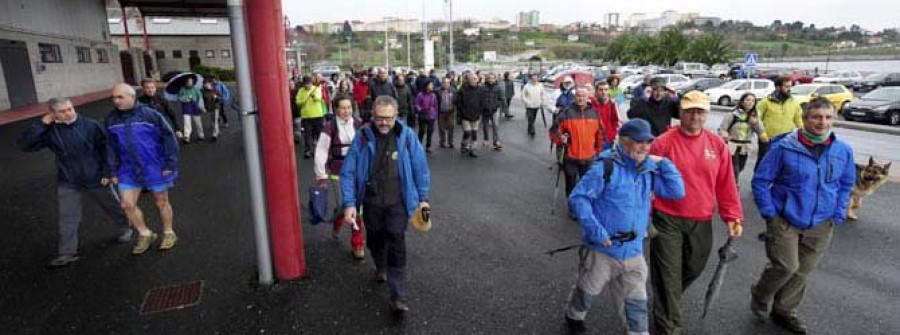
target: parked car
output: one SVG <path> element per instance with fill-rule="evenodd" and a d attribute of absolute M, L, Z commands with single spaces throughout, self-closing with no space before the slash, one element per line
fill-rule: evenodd
<path fill-rule="evenodd" d="M 883 86 L 900 86 L 900 73 L 878 73 L 867 76 L 863 81 L 858 82 L 853 85 L 853 90 L 858 91 L 870 91 Z"/>
<path fill-rule="evenodd" d="M 715 64 L 710 68 L 709 72 L 711 77 L 714 77 L 718 78 L 723 79 L 730 76 L 730 74 L 732 67 L 726 64 Z"/>
<path fill-rule="evenodd" d="M 631 75 L 623 78 L 620 83 L 620 86 L 626 94 L 630 95 L 633 88 L 639 85 L 643 82 L 644 76 L 642 75 Z"/>
<path fill-rule="evenodd" d="M 853 94 L 843 86 L 832 84 L 802 84 L 791 88 L 791 95 L 801 106 L 805 108 L 806 104 L 812 99 L 816 97 L 826 97 L 841 113 L 849 104 L 855 100 Z"/>
<path fill-rule="evenodd" d="M 340 67 L 335 65 L 325 65 L 323 66 L 318 66 L 314 68 L 312 72 L 314 73 L 318 73 L 322 74 L 325 78 L 330 78 L 331 75 L 335 73 L 340 74 L 341 72 Z"/>
<path fill-rule="evenodd" d="M 891 125 L 896 126 L 900 125 L 900 87 L 883 87 L 874 90 L 864 95 L 848 105 L 842 116 L 847 120 L 858 120 L 884 122 Z"/>
<path fill-rule="evenodd" d="M 666 87 L 673 88 L 674 86 L 681 85 L 691 80 L 691 79 L 686 76 L 679 74 L 658 74 L 653 77 L 656 78 L 660 78 L 664 80 Z"/>
<path fill-rule="evenodd" d="M 851 87 L 858 82 L 862 82 L 864 79 L 860 73 L 856 71 L 837 71 L 832 73 L 818 77 L 812 80 L 815 83 L 827 83 L 845 85 L 843 86 Z"/>
<path fill-rule="evenodd" d="M 694 90 L 704 91 L 713 88 L 718 87 L 724 84 L 726 82 L 724 80 L 717 77 L 711 78 L 695 78 L 685 82 L 670 86 L 670 87 L 680 94 L 683 94 L 689 91 Z"/>
<path fill-rule="evenodd" d="M 748 92 L 752 93 L 760 99 L 772 93 L 775 89 L 774 84 L 771 80 L 765 79 L 736 79 L 728 82 L 718 87 L 706 90 L 705 93 L 710 97 L 710 101 L 720 105 L 727 106 L 739 100 L 740 96 Z"/>
<path fill-rule="evenodd" d="M 628 65 L 626 66 L 622 66 L 617 69 L 618 73 L 624 76 L 634 75 L 638 75 L 643 74 L 642 69 L 643 71 L 643 68 L 636 66 L 632 65 Z"/>
<path fill-rule="evenodd" d="M 688 77 L 706 77 L 710 76 L 709 66 L 701 63 L 680 62 L 675 64 L 672 71 L 676 74 L 681 74 Z"/>
<path fill-rule="evenodd" d="M 815 78 L 811 71 L 807 70 L 799 69 L 784 69 L 779 71 L 778 71 L 769 78 L 769 79 L 773 80 L 778 77 L 786 77 L 791 82 L 793 86 L 797 86 L 803 84 L 807 84 L 812 83 Z"/>

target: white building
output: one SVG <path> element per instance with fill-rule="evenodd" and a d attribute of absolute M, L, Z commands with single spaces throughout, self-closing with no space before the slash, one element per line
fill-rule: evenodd
<path fill-rule="evenodd" d="M 528 12 L 519 12 L 517 16 L 517 27 L 520 29 L 536 29 L 540 27 L 540 15 L 539 11 L 533 10 Z"/>
<path fill-rule="evenodd" d="M 122 81 L 119 51 L 111 42 L 107 25 L 106 0 L 2 0 L 0 4 L 0 110 L 26 106 L 45 101 L 54 96 L 77 96 L 108 90 L 116 83 Z"/>

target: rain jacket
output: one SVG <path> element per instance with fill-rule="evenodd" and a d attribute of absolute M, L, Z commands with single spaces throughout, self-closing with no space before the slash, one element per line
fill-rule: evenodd
<path fill-rule="evenodd" d="M 219 93 L 222 102 L 226 103 L 226 104 L 231 102 L 231 93 L 230 91 L 224 83 L 220 81 L 216 81 L 214 85 L 215 90 Z"/>
<path fill-rule="evenodd" d="M 780 98 L 774 93 L 764 99 L 757 105 L 757 109 L 759 117 L 765 126 L 765 132 L 770 139 L 776 136 L 790 132 L 795 129 L 803 127 L 802 114 L 802 110 L 798 102 L 792 97 Z"/>
<path fill-rule="evenodd" d="M 106 136 L 99 123 L 78 114 L 75 121 L 70 124 L 56 123 L 46 125 L 39 119 L 32 123 L 26 131 L 19 137 L 17 144 L 22 151 L 35 152 L 47 147 L 54 152 L 56 158 L 57 176 L 59 183 L 84 188 L 96 188 L 101 186 L 100 182 L 102 178 L 109 176 L 109 168 L 106 158 Z"/>
<path fill-rule="evenodd" d="M 401 122 L 397 122 L 395 126 L 402 127 L 397 134 L 397 162 L 399 166 L 401 187 L 403 195 L 403 200 L 408 216 L 411 216 L 418 206 L 419 202 L 428 202 L 430 183 L 430 174 L 424 150 L 412 130 Z M 364 203 L 366 188 L 373 157 L 376 149 L 375 136 L 374 131 L 370 125 L 365 125 L 360 129 L 351 146 L 350 150 L 344 159 L 340 177 L 341 192 L 343 196 L 342 208 L 356 207 Z"/>
<path fill-rule="evenodd" d="M 417 96 L 415 100 L 415 108 L 417 113 L 421 115 L 427 115 L 427 120 L 434 120 L 438 117 L 439 103 L 439 99 L 435 92 L 431 92 L 421 91 Z"/>
<path fill-rule="evenodd" d="M 325 113 L 322 102 L 324 102 L 321 87 L 313 86 L 309 86 L 311 88 L 301 87 L 296 95 L 295 102 L 300 108 L 301 118 L 308 119 L 324 117 Z"/>
<path fill-rule="evenodd" d="M 618 133 L 621 122 L 619 118 L 619 114 L 618 105 L 612 100 L 607 100 L 607 103 L 602 104 L 595 98 L 591 96 L 590 101 L 591 104 L 600 116 L 601 124 L 603 130 L 604 139 L 603 146 L 604 150 L 611 148 Z"/>
<path fill-rule="evenodd" d="M 800 141 L 798 137 L 799 130 L 790 133 L 779 139 L 773 139 L 773 143 L 764 157 L 753 177 L 752 184 L 754 199 L 761 215 L 767 221 L 779 215 L 792 225 L 800 229 L 811 229 L 832 219 L 836 225 L 844 222 L 849 196 L 856 179 L 856 168 L 852 148 L 845 142 L 831 135 L 831 142 L 817 159 L 810 152 Z"/>
<path fill-rule="evenodd" d="M 503 108 L 506 104 L 505 95 L 505 89 L 500 82 L 496 82 L 493 84 L 484 84 L 484 111 L 482 115 L 489 116 L 496 112 L 499 108 Z"/>
<path fill-rule="evenodd" d="M 559 114 L 549 131 L 551 140 L 558 145 L 562 145 L 562 134 L 569 134 L 568 146 L 566 150 L 566 158 L 584 161 L 593 160 L 599 153 L 603 151 L 603 143 L 604 137 L 599 115 L 589 102 L 582 111 L 577 105 L 573 104 Z"/>
<path fill-rule="evenodd" d="M 679 118 L 679 106 L 680 100 L 676 100 L 664 97 L 659 101 L 652 99 L 633 99 L 630 108 L 627 113 L 628 119 L 640 118 L 649 122 L 651 126 L 651 131 L 654 136 L 659 136 L 667 131 L 671 124 L 672 118 Z"/>
<path fill-rule="evenodd" d="M 532 108 L 536 109 L 549 104 L 550 103 L 550 99 L 548 95 L 542 86 L 538 83 L 527 83 L 523 88 L 520 95 L 524 103 L 526 108 Z"/>
<path fill-rule="evenodd" d="M 561 95 L 557 99 L 555 106 L 559 112 L 561 112 L 568 108 L 574 101 L 575 97 L 574 91 L 575 87 L 574 84 L 569 90 L 565 90 L 560 89 Z"/>
<path fill-rule="evenodd" d="M 366 110 L 370 109 L 368 98 L 370 89 L 369 83 L 358 79 L 354 81 L 352 94 L 357 105 L 362 109 Z"/>
<path fill-rule="evenodd" d="M 160 113 L 146 105 L 138 103 L 131 110 L 113 110 L 106 117 L 105 124 L 108 134 L 107 148 L 106 152 L 109 165 L 111 177 L 118 177 L 119 182 L 143 186 L 149 186 L 173 182 L 177 177 L 177 156 L 179 149 L 173 130 Z M 163 176 L 162 171 L 171 171 L 170 176 Z"/>
<path fill-rule="evenodd" d="M 484 107 L 483 102 L 484 88 L 480 86 L 472 86 L 465 84 L 457 93 L 455 99 L 458 115 L 463 119 L 469 121 L 475 121 L 480 120 Z"/>
<path fill-rule="evenodd" d="M 643 241 L 646 236 L 651 204 L 651 195 L 673 199 L 681 199 L 686 195 L 681 175 L 673 163 L 665 158 L 656 163 L 647 158 L 639 168 L 635 161 L 627 155 L 621 145 L 616 145 L 614 149 L 604 151 L 592 167 L 576 186 L 569 197 L 569 205 L 583 229 L 582 243 L 595 251 L 603 253 L 618 260 L 624 260 L 642 254 Z M 622 243 L 614 242 L 612 246 L 604 247 L 602 243 L 617 233 L 623 233 L 633 231 L 637 234 L 634 240 Z M 604 160 L 611 159 L 613 168 L 609 176 L 605 176 Z"/>

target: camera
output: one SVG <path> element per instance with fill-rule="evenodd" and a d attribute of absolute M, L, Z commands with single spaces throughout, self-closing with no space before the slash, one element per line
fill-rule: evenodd
<path fill-rule="evenodd" d="M 632 230 L 633 231 L 623 232 L 618 232 L 614 234 L 613 235 L 610 239 L 611 241 L 619 243 L 620 245 L 625 243 L 628 242 L 635 240 L 637 236 L 636 232 Z"/>

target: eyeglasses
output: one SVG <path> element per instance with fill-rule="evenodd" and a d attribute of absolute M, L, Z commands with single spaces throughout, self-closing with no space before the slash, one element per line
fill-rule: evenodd
<path fill-rule="evenodd" d="M 373 118 L 375 122 L 383 122 L 385 123 L 393 121 L 396 117 L 394 116 L 386 117 L 378 116 L 374 116 Z"/>

